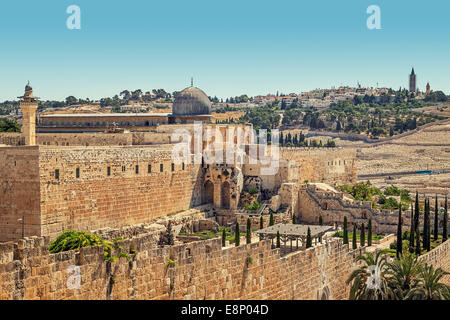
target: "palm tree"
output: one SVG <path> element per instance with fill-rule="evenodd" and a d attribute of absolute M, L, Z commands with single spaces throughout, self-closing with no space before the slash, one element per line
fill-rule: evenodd
<path fill-rule="evenodd" d="M 426 265 L 421 267 L 420 274 L 421 279 L 419 285 L 411 289 L 410 292 L 406 295 L 406 299 L 417 300 L 450 300 L 450 286 L 439 282 L 443 276 L 450 273 L 444 271 L 440 268 L 435 269 L 431 266 Z"/>
<path fill-rule="evenodd" d="M 393 293 L 393 299 L 404 300 L 406 296 L 410 290 L 418 285 L 419 281 L 419 275 L 422 265 L 417 256 L 413 254 L 405 253 L 406 254 L 401 254 L 399 259 L 395 259 L 392 263 L 388 263 L 388 268 L 386 273 L 389 279 L 389 285 Z"/>
<path fill-rule="evenodd" d="M 350 300 L 381 300 L 388 299 L 392 294 L 388 285 L 386 276 L 387 266 L 385 251 L 382 250 L 376 253 L 375 258 L 372 253 L 365 252 L 364 254 L 357 257 L 356 262 L 360 261 L 364 263 L 350 275 L 346 282 L 347 285 L 352 283 L 350 291 Z"/>

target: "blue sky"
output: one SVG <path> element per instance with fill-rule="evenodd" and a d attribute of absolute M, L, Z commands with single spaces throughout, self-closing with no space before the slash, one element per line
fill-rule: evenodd
<path fill-rule="evenodd" d="M 418 85 L 423 91 L 428 80 L 433 89 L 450 93 L 450 1 L 366 0 L 316 1 L 284 0 L 272 1 L 234 0 L 220 1 L 212 0 L 116 1 L 94 0 L 24 0 L 19 1 L 2 1 L 0 5 L 0 41 L 0 100 L 13 99 L 22 93 L 27 80 L 31 81 L 37 95 L 44 99 L 62 99 L 68 96 L 97 98 L 114 95 L 122 90 L 164 88 L 169 91 L 180 90 L 189 85 L 191 75 L 196 85 L 212 96 L 224 97 L 245 94 L 254 95 L 279 92 L 287 93 L 343 85 L 356 85 L 357 81 L 366 86 L 408 87 L 408 73 L 413 65 L 418 75 Z M 81 8 L 81 30 L 70 30 L 66 28 L 67 7 L 74 4 Z M 381 30 L 368 30 L 366 8 L 373 3 L 381 8 Z"/>

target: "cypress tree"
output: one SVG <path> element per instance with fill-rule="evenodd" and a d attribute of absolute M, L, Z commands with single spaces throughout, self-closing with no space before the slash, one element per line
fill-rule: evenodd
<path fill-rule="evenodd" d="M 292 221 L 293 224 L 296 224 L 296 216 L 297 215 L 293 214 Z"/>
<path fill-rule="evenodd" d="M 363 222 L 362 224 L 360 238 L 360 243 L 361 247 L 364 247 L 365 245 L 365 226 Z"/>
<path fill-rule="evenodd" d="M 281 244 L 280 238 L 280 234 L 278 230 L 277 232 L 276 244 L 276 248 L 280 248 Z"/>
<path fill-rule="evenodd" d="M 371 219 L 369 219 L 368 226 L 368 246 L 371 246 L 372 244 L 372 223 Z"/>
<path fill-rule="evenodd" d="M 321 215 L 319 217 L 319 225 L 322 226 L 323 226 L 323 219 Z"/>
<path fill-rule="evenodd" d="M 438 202 L 437 195 L 436 193 L 435 200 L 435 207 L 434 224 L 434 241 L 437 241 L 438 239 Z"/>
<path fill-rule="evenodd" d="M 416 243 L 415 248 L 415 252 L 418 256 L 419 255 L 421 254 L 421 250 L 420 235 L 420 234 L 418 226 L 415 230 L 416 234 L 415 237 Z"/>
<path fill-rule="evenodd" d="M 249 217 L 247 220 L 247 226 L 246 239 L 246 243 L 249 244 L 251 243 L 251 222 Z"/>
<path fill-rule="evenodd" d="M 430 199 L 428 199 L 427 202 L 427 242 L 426 240 L 427 247 L 427 251 L 430 251 L 431 249 L 431 220 L 430 216 L 431 214 Z"/>
<path fill-rule="evenodd" d="M 416 191 L 415 205 L 414 222 L 415 231 L 417 234 L 417 230 L 419 229 L 419 223 L 420 209 L 419 205 L 418 192 Z"/>
<path fill-rule="evenodd" d="M 307 235 L 306 244 L 306 248 L 308 248 L 312 247 L 312 240 L 310 228 L 308 226 Z"/>
<path fill-rule="evenodd" d="M 424 219 L 423 236 L 423 249 L 429 251 L 431 247 L 430 244 L 431 239 L 430 218 L 430 202 L 428 198 L 425 201 Z"/>
<path fill-rule="evenodd" d="M 424 212 L 423 225 L 422 238 L 423 249 L 426 250 L 427 250 L 428 246 L 427 243 L 428 237 L 427 233 L 428 229 L 428 218 L 427 220 L 428 212 L 428 205 L 427 198 L 425 198 L 424 205 Z"/>
<path fill-rule="evenodd" d="M 174 245 L 174 235 L 172 231 L 171 222 L 170 220 L 169 220 L 167 228 L 167 238 L 168 236 L 167 244 L 170 245 Z"/>
<path fill-rule="evenodd" d="M 414 213 L 413 206 L 411 203 L 411 208 L 410 225 L 410 229 L 409 248 L 409 252 L 412 253 L 414 252 L 414 238 L 415 234 L 414 217 Z"/>
<path fill-rule="evenodd" d="M 402 253 L 402 220 L 401 215 L 402 213 L 401 208 L 401 204 L 399 207 L 398 221 L 397 236 L 397 246 L 396 255 L 398 259 Z"/>
<path fill-rule="evenodd" d="M 352 244 L 353 249 L 357 249 L 357 242 L 356 244 L 357 240 L 356 230 L 356 226 L 354 223 L 353 227 L 353 231 Z"/>
<path fill-rule="evenodd" d="M 345 215 L 344 219 L 343 234 L 343 242 L 344 244 L 348 244 L 349 240 L 348 239 L 348 231 L 347 222 L 347 218 Z"/>
<path fill-rule="evenodd" d="M 225 228 L 223 228 L 222 233 L 222 247 L 225 247 L 226 243 L 226 232 Z"/>
<path fill-rule="evenodd" d="M 443 223 L 443 238 L 442 242 L 445 242 L 448 238 L 448 215 L 447 208 L 448 210 L 447 203 L 447 197 L 446 195 L 445 199 Z"/>
<path fill-rule="evenodd" d="M 235 245 L 236 247 L 240 245 L 240 236 L 239 223 L 236 223 L 235 232 Z"/>
<path fill-rule="evenodd" d="M 264 225 L 263 218 L 261 214 L 260 219 L 260 229 L 263 229 Z M 262 236 L 260 233 L 259 238 L 260 242 L 262 240 Z"/>
<path fill-rule="evenodd" d="M 271 211 L 270 213 L 269 226 L 273 226 L 274 224 L 274 219 L 273 214 Z"/>

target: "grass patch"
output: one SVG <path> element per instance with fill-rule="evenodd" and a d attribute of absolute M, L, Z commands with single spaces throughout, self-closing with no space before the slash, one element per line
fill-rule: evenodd
<path fill-rule="evenodd" d="M 200 240 L 207 240 L 219 237 L 221 238 L 222 236 L 223 229 L 225 229 L 226 235 L 226 240 L 230 242 L 230 243 L 234 243 L 235 241 L 235 233 L 230 231 L 229 227 L 225 227 L 221 226 L 217 232 L 212 230 L 206 230 L 193 233 L 186 233 L 184 229 L 181 229 L 180 234 L 180 235 L 187 236 L 196 236 L 200 238 Z M 246 235 L 246 233 L 244 232 L 240 232 L 241 237 Z M 251 230 L 255 230 L 257 229 L 253 229 Z"/>

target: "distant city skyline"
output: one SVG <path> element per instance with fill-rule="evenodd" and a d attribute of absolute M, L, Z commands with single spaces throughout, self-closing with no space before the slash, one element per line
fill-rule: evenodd
<path fill-rule="evenodd" d="M 351 0 L 343 2 L 321 1 L 304 3 L 297 1 L 231 1 L 219 3 L 204 0 L 160 2 L 130 0 L 120 5 L 106 1 L 63 1 L 44 5 L 35 1 L 2 2 L 0 13 L 0 32 L 3 48 L 0 52 L 0 68 L 2 72 L 0 100 L 16 100 L 28 80 L 42 100 L 62 100 L 71 95 L 80 98 L 98 99 L 113 96 L 123 90 L 147 90 L 163 88 L 170 93 L 188 87 L 193 76 L 195 85 L 211 96 L 223 98 L 245 94 L 252 96 L 280 92 L 287 94 L 342 86 L 356 86 L 358 82 L 365 87 L 409 88 L 409 72 L 413 66 L 417 76 L 417 88 L 424 92 L 429 81 L 432 91 L 440 90 L 450 94 L 450 62 L 448 58 L 450 44 L 445 40 L 450 32 L 447 16 L 450 4 L 442 1 L 379 1 Z M 66 28 L 67 8 L 74 3 L 81 8 L 81 30 L 70 30 Z M 381 30 L 368 30 L 366 8 L 374 3 L 381 8 Z"/>

